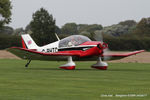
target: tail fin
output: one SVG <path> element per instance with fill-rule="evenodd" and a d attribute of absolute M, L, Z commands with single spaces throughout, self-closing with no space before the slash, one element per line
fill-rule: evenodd
<path fill-rule="evenodd" d="M 23 48 L 32 49 L 34 49 L 39 48 L 35 42 L 33 40 L 29 34 L 23 34 L 25 35 L 21 35 L 22 39 L 22 44 Z"/>

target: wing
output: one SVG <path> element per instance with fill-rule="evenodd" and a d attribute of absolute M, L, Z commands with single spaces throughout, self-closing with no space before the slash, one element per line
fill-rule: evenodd
<path fill-rule="evenodd" d="M 133 55 L 135 55 L 139 53 L 146 51 L 144 50 L 138 50 L 140 51 L 136 51 L 125 53 L 111 53 L 102 55 L 102 57 L 110 57 L 111 59 L 109 60 L 114 60 L 119 59 Z"/>
<path fill-rule="evenodd" d="M 8 51 L 23 59 L 31 59 L 31 58 L 35 60 L 60 60 L 67 59 L 63 56 L 80 56 L 80 54 L 78 53 L 62 53 L 64 52 L 49 53 L 40 52 L 33 50 L 31 50 L 23 48 L 15 47 L 10 47 L 12 48 L 8 48 L 7 51 Z"/>
<path fill-rule="evenodd" d="M 50 53 L 46 53 L 40 52 L 33 50 L 31 50 L 23 48 L 15 47 L 13 47 L 6 50 L 8 51 L 23 59 L 27 59 L 40 60 L 45 60 L 58 61 L 62 61 L 66 60 L 67 56 L 73 56 L 81 59 L 76 59 L 78 60 L 93 61 L 93 60 L 96 61 L 94 60 L 98 58 L 96 56 L 95 58 L 89 57 L 81 58 L 80 57 L 82 54 L 78 52 L 72 52 L 74 53 L 68 52 L 63 52 L 63 49 L 67 49 L 68 48 L 64 48 L 59 51 L 61 52 Z M 134 55 L 139 53 L 144 52 L 144 50 L 140 50 L 138 51 L 131 52 L 125 53 L 115 53 L 105 54 L 101 56 L 104 57 L 109 57 L 112 58 L 108 60 L 120 59 L 128 56 Z"/>

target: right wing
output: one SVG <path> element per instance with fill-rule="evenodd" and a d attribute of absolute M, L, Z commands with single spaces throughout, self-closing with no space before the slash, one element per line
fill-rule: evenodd
<path fill-rule="evenodd" d="M 138 50 L 140 51 L 136 51 L 124 53 L 114 53 L 106 54 L 102 55 L 102 57 L 106 56 L 104 57 L 109 57 L 112 58 L 108 60 L 114 60 L 121 59 L 125 57 L 132 56 L 130 55 L 135 55 L 139 53 L 146 51 L 144 50 Z"/>

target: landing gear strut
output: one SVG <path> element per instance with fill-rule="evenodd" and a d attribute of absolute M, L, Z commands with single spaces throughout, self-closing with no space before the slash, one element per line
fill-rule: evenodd
<path fill-rule="evenodd" d="M 75 68 L 75 64 L 72 60 L 72 56 L 68 56 L 68 63 L 64 64 L 66 65 L 62 65 L 58 68 L 69 70 L 74 70 Z"/>
<path fill-rule="evenodd" d="M 27 62 L 28 63 L 24 66 L 27 68 L 31 61 L 31 60 L 30 58 Z"/>
<path fill-rule="evenodd" d="M 99 57 L 96 64 L 95 64 L 90 67 L 102 70 L 106 70 L 108 66 L 108 64 L 107 63 L 102 61 L 101 58 L 102 57 Z"/>

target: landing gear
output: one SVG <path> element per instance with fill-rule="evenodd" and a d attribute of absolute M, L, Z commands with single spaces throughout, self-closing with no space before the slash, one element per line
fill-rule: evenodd
<path fill-rule="evenodd" d="M 101 58 L 102 57 L 99 57 L 97 63 L 91 66 L 93 68 L 99 69 L 102 70 L 106 70 L 108 66 L 108 64 L 107 63 L 102 61 Z"/>
<path fill-rule="evenodd" d="M 31 61 L 31 60 L 30 58 L 27 62 L 28 63 L 24 66 L 27 68 Z"/>
<path fill-rule="evenodd" d="M 58 68 L 69 70 L 74 70 L 75 68 L 75 64 L 72 60 L 72 56 L 69 56 L 68 59 L 68 63 L 64 65 L 62 65 Z"/>

